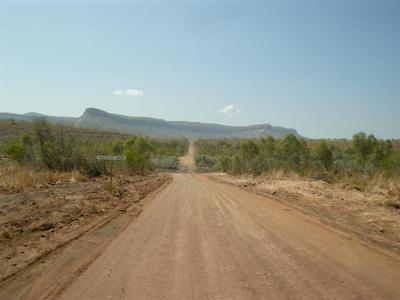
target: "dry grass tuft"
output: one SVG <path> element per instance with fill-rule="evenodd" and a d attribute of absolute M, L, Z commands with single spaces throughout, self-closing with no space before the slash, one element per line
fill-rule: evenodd
<path fill-rule="evenodd" d="M 336 176 L 332 176 L 328 182 L 332 183 L 336 183 L 344 188 L 356 190 L 363 192 L 376 193 L 383 194 L 391 197 L 400 200 L 400 177 L 387 177 L 382 173 L 378 173 L 373 176 L 374 177 L 366 176 L 356 173 L 346 173 Z"/>
<path fill-rule="evenodd" d="M 29 167 L 23 167 L 13 163 L 10 163 L 5 165 L 0 166 L 0 190 L 9 190 L 18 191 L 30 188 L 40 187 L 41 185 L 45 184 L 69 181 L 74 182 L 80 181 L 84 181 L 85 177 L 77 171 L 67 172 L 57 172 L 49 170 L 44 169 L 40 169 Z"/>
<path fill-rule="evenodd" d="M 290 170 L 286 170 L 281 168 L 276 168 L 263 173 L 263 176 L 269 178 L 300 178 L 302 177 L 295 172 Z M 251 176 L 255 178 L 259 177 L 260 176 L 256 175 L 255 176 Z"/>

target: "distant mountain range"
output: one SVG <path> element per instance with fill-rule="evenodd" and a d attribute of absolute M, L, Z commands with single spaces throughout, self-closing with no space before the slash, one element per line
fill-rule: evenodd
<path fill-rule="evenodd" d="M 215 124 L 195 122 L 175 121 L 167 121 L 160 119 L 140 117 L 133 117 L 116 114 L 112 114 L 105 111 L 94 108 L 87 108 L 82 116 L 76 118 L 70 117 L 61 117 L 44 115 L 37 113 L 16 114 L 8 113 L 0 113 L 0 119 L 9 119 L 30 121 L 36 118 L 46 118 L 49 122 L 85 128 L 90 128 L 107 130 L 134 134 L 155 137 L 176 137 L 199 138 L 250 138 L 272 136 L 279 138 L 289 133 L 292 133 L 300 137 L 296 130 L 267 124 L 263 124 L 247 126 L 230 126 Z"/>

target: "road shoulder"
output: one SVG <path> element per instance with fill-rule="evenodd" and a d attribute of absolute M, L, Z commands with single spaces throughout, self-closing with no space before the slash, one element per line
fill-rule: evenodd
<path fill-rule="evenodd" d="M 400 250 L 400 211 L 386 207 L 384 204 L 387 199 L 380 193 L 367 193 L 352 189 L 339 187 L 328 183 L 302 178 L 276 178 L 241 176 L 233 176 L 222 173 L 211 173 L 204 175 L 209 179 L 215 182 L 231 185 L 243 190 L 269 198 L 315 219 L 347 235 L 361 240 L 368 246 L 377 248 L 399 258 Z"/>
<path fill-rule="evenodd" d="M 168 175 L 169 179 L 160 186 L 132 205 L 123 210 L 119 210 L 110 214 L 96 223 L 91 227 L 77 236 L 43 255 L 27 266 L 4 280 L 0 284 L 0 299 L 51 299 L 55 297 L 92 263 L 107 247 L 110 242 L 114 239 L 133 221 L 138 217 L 145 206 L 149 204 L 156 195 L 163 189 L 170 184 L 172 177 Z"/>

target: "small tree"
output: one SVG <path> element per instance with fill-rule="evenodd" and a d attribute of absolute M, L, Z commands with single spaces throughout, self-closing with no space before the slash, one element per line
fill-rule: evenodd
<path fill-rule="evenodd" d="M 127 139 L 124 146 L 126 147 L 124 148 L 130 148 L 134 147 L 136 139 L 136 137 L 129 137 L 131 138 Z"/>
<path fill-rule="evenodd" d="M 333 160 L 333 156 L 332 152 L 329 148 L 326 142 L 327 141 L 322 141 L 320 142 L 319 142 L 316 148 L 316 151 L 317 159 L 321 161 L 326 170 L 330 170 L 332 166 Z"/>
<path fill-rule="evenodd" d="M 46 119 L 42 118 L 34 120 L 35 137 L 39 150 L 40 158 L 43 164 L 50 169 L 54 169 L 54 165 L 55 165 L 54 161 L 55 157 L 54 137 L 51 133 L 50 127 Z"/>
<path fill-rule="evenodd" d="M 139 149 L 134 148 L 133 149 L 129 149 L 126 153 L 126 160 L 128 168 L 134 173 L 143 174 L 145 173 L 146 167 L 146 159 L 144 155 L 137 150 Z"/>
<path fill-rule="evenodd" d="M 365 162 L 366 161 L 368 156 L 373 152 L 374 148 L 377 144 L 377 142 L 376 138 L 372 134 L 367 137 L 365 133 L 361 132 L 356 134 L 353 137 L 353 144 L 356 151 L 356 152 L 361 160 Z"/>
<path fill-rule="evenodd" d="M 265 157 L 270 158 L 274 157 L 274 156 L 276 152 L 276 148 L 275 141 L 274 137 L 270 136 L 269 136 L 264 140 L 263 141 L 263 153 Z"/>
<path fill-rule="evenodd" d="M 31 162 L 35 159 L 33 144 L 33 143 L 29 135 L 27 134 L 23 134 L 20 138 L 20 144 L 22 148 L 23 152 L 23 163 L 26 164 L 30 163 Z"/>
<path fill-rule="evenodd" d="M 115 155 L 121 155 L 123 152 L 124 147 L 124 143 L 121 141 L 115 141 L 114 143 L 113 141 L 112 148 L 112 153 Z"/>
<path fill-rule="evenodd" d="M 288 169 L 299 171 L 303 172 L 306 166 L 306 162 L 309 154 L 309 150 L 304 140 L 298 140 L 294 134 L 287 134 L 281 142 L 281 158 Z"/>
<path fill-rule="evenodd" d="M 45 118 L 36 118 L 34 121 L 34 126 L 35 136 L 36 140 L 39 145 L 43 145 L 47 143 L 48 142 L 53 140 L 53 136 L 52 136 L 49 124 Z"/>
<path fill-rule="evenodd" d="M 74 141 L 72 137 L 66 134 L 62 127 L 60 130 L 54 137 L 52 142 L 48 144 L 50 146 L 51 156 L 52 168 L 57 169 L 55 170 L 65 171 L 73 169 L 75 165 L 73 160 L 74 154 Z"/>
<path fill-rule="evenodd" d="M 376 145 L 371 156 L 371 158 L 372 162 L 375 167 L 380 169 L 387 170 L 391 169 L 393 161 L 392 162 L 393 150 L 393 146 L 391 141 L 389 140 L 385 140 L 387 141 L 378 141 Z"/>
<path fill-rule="evenodd" d="M 248 140 L 241 144 L 240 153 L 241 156 L 244 160 L 249 161 L 255 158 L 259 153 L 259 148 L 252 140 Z"/>
<path fill-rule="evenodd" d="M 138 137 L 135 141 L 134 147 L 138 150 L 138 152 L 142 154 L 146 159 L 150 157 L 151 151 L 153 150 L 151 145 L 148 141 L 148 140 L 143 137 Z"/>

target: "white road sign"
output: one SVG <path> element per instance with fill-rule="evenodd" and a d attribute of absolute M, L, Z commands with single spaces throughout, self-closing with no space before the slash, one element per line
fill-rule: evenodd
<path fill-rule="evenodd" d="M 117 161 L 126 160 L 126 157 L 124 156 L 109 156 L 100 155 L 96 156 L 96 159 L 99 160 L 104 160 Z"/>

